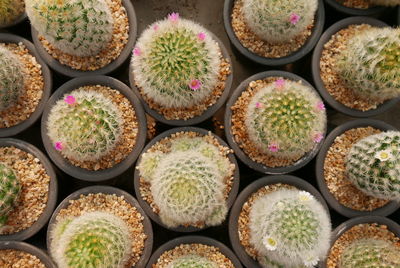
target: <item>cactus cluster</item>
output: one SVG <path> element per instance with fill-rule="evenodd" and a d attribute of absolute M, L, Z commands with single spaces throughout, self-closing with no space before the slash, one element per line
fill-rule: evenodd
<path fill-rule="evenodd" d="M 383 6 L 393 6 L 400 5 L 400 1 L 398 0 L 369 0 L 370 3 L 374 5 Z"/>
<path fill-rule="evenodd" d="M 287 268 L 303 266 L 312 267 L 322 260 L 329 249 L 331 228 L 329 216 L 322 204 L 307 192 L 294 189 L 290 190 L 286 189 L 281 189 L 256 199 L 251 208 L 249 225 L 250 231 L 250 241 L 257 251 L 259 256 L 259 262 L 264 267 L 268 267 L 272 263 L 277 266 L 287 267 Z"/>
<path fill-rule="evenodd" d="M 6 26 L 11 23 L 15 21 L 19 16 L 21 16 L 24 10 L 24 1 L 22 0 L 0 0 L 0 27 Z"/>
<path fill-rule="evenodd" d="M 219 267 L 216 263 L 205 257 L 203 257 L 199 255 L 184 255 L 177 258 L 170 263 L 167 267 L 168 268 L 217 268 Z"/>
<path fill-rule="evenodd" d="M 356 240 L 344 249 L 340 257 L 338 268 L 343 268 L 370 267 L 372 268 L 375 267 L 385 268 L 400 267 L 400 248 L 387 241 L 373 238 L 365 238 L 363 239 Z"/>
<path fill-rule="evenodd" d="M 308 26 L 312 24 L 318 7 L 318 0 L 243 0 L 243 7 L 242 11 L 247 25 L 259 38 L 271 43 L 287 43 L 306 30 Z"/>
<path fill-rule="evenodd" d="M 56 150 L 60 151 L 64 157 L 78 161 L 95 161 L 100 159 L 114 149 L 120 138 L 123 128 L 123 121 L 121 112 L 116 104 L 111 101 L 110 98 L 95 90 L 91 89 L 79 88 L 67 94 L 61 99 L 57 101 L 50 111 L 47 123 L 47 127 L 48 135 Z"/>
<path fill-rule="evenodd" d="M 130 257 L 131 245 L 130 233 L 127 224 L 119 217 L 107 212 L 94 211 L 85 213 L 80 216 L 70 219 L 65 219 L 57 223 L 51 234 L 51 240 L 50 253 L 57 264 L 59 268 L 125 268 Z"/>
<path fill-rule="evenodd" d="M 312 150 L 316 143 L 320 142 L 325 134 L 326 122 L 326 115 L 324 105 L 321 99 L 313 89 L 300 83 L 284 79 L 279 79 L 274 82 L 267 85 L 254 94 L 247 108 L 247 112 L 245 122 L 249 138 L 262 153 L 273 156 L 278 157 L 293 159 L 297 158 Z"/>
<path fill-rule="evenodd" d="M 372 135 L 362 139 L 353 145 L 347 155 L 345 160 L 347 177 L 355 186 L 367 195 L 388 200 L 400 201 L 400 131 L 388 131 Z"/>
<path fill-rule="evenodd" d="M 353 36 L 347 42 L 347 47 L 338 54 L 337 59 L 336 71 L 347 86 L 362 99 L 370 99 L 378 101 L 383 101 L 395 98 L 400 96 L 400 28 L 378 28 L 372 27 L 372 28 L 361 31 Z"/>
<path fill-rule="evenodd" d="M 112 37 L 113 29 L 113 19 L 111 9 L 108 5 L 106 0 L 26 0 L 26 11 L 33 27 L 43 36 L 56 48 L 67 54 L 80 57 L 97 55 L 107 46 Z"/>
<path fill-rule="evenodd" d="M 179 14 L 173 13 L 163 20 L 155 22 L 146 29 L 138 40 L 131 62 L 131 68 L 137 85 L 147 97 L 163 107 L 170 108 L 183 108 L 192 107 L 197 104 L 202 102 L 213 91 L 217 84 L 221 61 L 220 54 L 220 49 L 216 41 L 212 39 L 212 34 L 203 27 L 191 21 L 179 18 Z"/>
<path fill-rule="evenodd" d="M 13 208 L 17 202 L 20 194 L 21 188 L 19 181 L 14 172 L 13 169 L 2 163 L 0 163 L 0 228 L 7 220 L 8 214 Z"/>
<path fill-rule="evenodd" d="M 172 140 L 171 150 L 165 153 L 160 151 L 150 152 L 144 153 L 138 166 L 141 177 L 147 182 L 151 184 L 151 193 L 155 203 L 159 209 L 159 214 L 160 218 L 165 225 L 171 227 L 176 227 L 180 225 L 187 225 L 201 222 L 211 226 L 220 224 L 225 218 L 228 210 L 224 194 L 226 187 L 224 181 L 227 176 L 232 173 L 234 168 L 228 158 L 222 155 L 218 147 L 205 141 L 202 137 L 180 137 Z"/>
<path fill-rule="evenodd" d="M 21 95 L 23 94 L 25 86 L 24 83 L 24 76 L 23 69 L 22 65 L 16 55 L 15 55 L 5 47 L 0 46 L 0 112 L 10 107 L 16 103 Z"/>

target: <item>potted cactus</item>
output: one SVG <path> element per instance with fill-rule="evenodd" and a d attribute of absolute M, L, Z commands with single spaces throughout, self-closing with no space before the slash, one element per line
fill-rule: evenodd
<path fill-rule="evenodd" d="M 56 266 L 46 253 L 40 249 L 27 243 L 14 241 L 0 241 L 0 266 L 6 268 L 10 267 L 31 268 L 56 268 Z"/>
<path fill-rule="evenodd" d="M 389 28 L 382 22 L 371 18 L 361 17 L 352 17 L 338 22 L 330 27 L 323 35 L 317 45 L 313 55 L 312 72 L 315 84 L 323 97 L 332 107 L 341 112 L 354 117 L 367 117 L 381 113 L 393 106 L 400 98 L 400 73 L 399 56 L 395 54 L 400 44 L 400 29 Z"/>
<path fill-rule="evenodd" d="M 45 103 L 49 97 L 52 85 L 52 81 L 50 72 L 48 68 L 38 55 L 32 43 L 25 39 L 14 35 L 1 33 L 0 36 L 0 130 L 0 137 L 5 137 L 15 135 L 21 132 L 33 124 L 40 116 L 44 108 Z"/>
<path fill-rule="evenodd" d="M 229 235 L 234 251 L 245 266 L 254 268 L 265 267 L 313 267 L 319 262 L 323 260 L 329 248 L 330 242 L 331 226 L 329 212 L 323 198 L 313 186 L 298 177 L 284 175 L 286 176 L 272 176 L 264 177 L 252 183 L 242 191 L 235 202 L 230 215 L 229 224 Z"/>
<path fill-rule="evenodd" d="M 260 172 L 274 174 L 291 172 L 305 165 L 316 155 L 326 132 L 326 115 L 324 105 L 320 97 L 309 83 L 300 77 L 290 73 L 278 71 L 269 71 L 254 75 L 242 82 L 234 92 L 228 102 L 225 114 L 225 133 L 228 141 L 235 153 L 246 165 Z"/>
<path fill-rule="evenodd" d="M 144 267 L 151 254 L 153 240 L 151 223 L 135 199 L 127 193 L 119 189 L 107 186 L 90 186 L 73 193 L 61 202 L 51 218 L 47 232 L 47 247 L 50 255 L 58 267 Z"/>
<path fill-rule="evenodd" d="M 145 147 L 136 167 L 134 181 L 136 194 L 142 207 L 153 220 L 164 227 L 179 232 L 187 232 L 198 231 L 206 227 L 219 225 L 225 220 L 227 213 L 237 194 L 239 185 L 239 173 L 236 161 L 231 151 L 222 140 L 210 132 L 199 128 L 186 127 L 173 129 L 165 132 L 156 137 Z"/>
<path fill-rule="evenodd" d="M 316 175 L 319 188 L 330 206 L 342 215 L 349 217 L 372 215 L 386 216 L 397 210 L 400 206 L 399 197 L 400 182 L 398 178 L 400 170 L 399 146 L 400 134 L 394 127 L 383 122 L 375 120 L 364 119 L 351 121 L 335 128 L 328 136 L 317 157 L 316 166 Z"/>
<path fill-rule="evenodd" d="M 46 150 L 56 165 L 68 174 L 79 179 L 90 181 L 100 181 L 114 178 L 129 168 L 136 159 L 144 145 L 147 130 L 145 114 L 139 100 L 125 84 L 113 78 L 104 76 L 88 76 L 71 80 L 59 88 L 50 99 L 42 118 L 42 137 Z"/>
<path fill-rule="evenodd" d="M 135 13 L 131 2 L 127 0 L 114 0 L 110 1 L 104 0 L 55 1 L 41 0 L 26 0 L 26 11 L 32 26 L 32 35 L 34 43 L 43 59 L 56 71 L 67 76 L 74 77 L 90 74 L 91 75 L 107 74 L 119 67 L 129 56 L 135 41 L 137 29 L 137 23 Z"/>
<path fill-rule="evenodd" d="M 25 5 L 24 0 L 0 0 L 0 29 L 16 25 L 26 19 L 25 9 Z"/>
<path fill-rule="evenodd" d="M 287 64 L 298 60 L 312 50 L 319 38 L 322 32 L 325 19 L 324 5 L 322 0 L 303 0 L 299 1 L 287 0 L 274 1 L 246 0 L 225 0 L 224 11 L 224 19 L 225 29 L 231 42 L 239 52 L 251 60 L 264 65 L 274 66 Z"/>
<path fill-rule="evenodd" d="M 133 52 L 130 68 L 130 85 L 140 98 L 147 112 L 157 120 L 167 124 L 180 126 L 200 123 L 213 115 L 223 104 L 228 96 L 232 81 L 231 66 L 229 55 L 222 42 L 208 30 L 194 22 L 180 18 L 178 13 L 172 13 L 166 19 L 154 22 L 141 35 Z"/>

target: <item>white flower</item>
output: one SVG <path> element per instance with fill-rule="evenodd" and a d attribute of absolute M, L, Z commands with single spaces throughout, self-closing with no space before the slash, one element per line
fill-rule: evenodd
<path fill-rule="evenodd" d="M 305 202 L 307 202 L 313 199 L 314 197 L 309 193 L 305 191 L 301 191 L 298 196 L 299 200 Z"/>
<path fill-rule="evenodd" d="M 309 267 L 313 267 L 318 264 L 319 258 L 314 256 L 310 256 L 306 258 L 304 263 L 305 265 L 305 266 Z"/>
<path fill-rule="evenodd" d="M 269 236 L 267 236 L 263 239 L 263 243 L 267 250 L 271 250 L 272 251 L 276 250 L 277 246 L 277 241 L 273 238 Z"/>
<path fill-rule="evenodd" d="M 381 161 L 386 161 L 392 158 L 393 155 L 392 154 L 390 150 L 381 150 L 383 151 L 379 151 L 375 154 L 375 158 L 379 159 Z"/>

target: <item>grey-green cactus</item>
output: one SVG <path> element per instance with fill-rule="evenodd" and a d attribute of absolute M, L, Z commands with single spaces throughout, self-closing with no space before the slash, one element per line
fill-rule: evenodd
<path fill-rule="evenodd" d="M 20 195 L 21 189 L 21 185 L 12 168 L 9 167 L 3 163 L 0 163 L 0 227 L 7 221 L 9 212 L 11 212 L 17 202 Z"/>
<path fill-rule="evenodd" d="M 362 99 L 370 99 L 378 101 L 383 101 L 395 98 L 400 96 L 400 28 L 377 28 L 373 27 L 359 32 L 348 40 L 347 47 L 338 54 L 336 68 L 337 73 L 349 88 Z"/>
<path fill-rule="evenodd" d="M 51 43 L 55 47 L 65 53 L 76 56 L 95 56 L 104 49 L 112 38 L 113 28 L 113 19 L 111 9 L 108 5 L 106 0 L 26 0 L 26 11 L 33 27 Z"/>
<path fill-rule="evenodd" d="M 0 112 L 13 106 L 18 100 L 24 91 L 24 77 L 23 68 L 21 63 L 17 57 L 11 51 L 4 47 L 0 46 Z"/>
<path fill-rule="evenodd" d="M 312 24 L 318 7 L 318 0 L 243 0 L 243 14 L 247 25 L 254 33 L 262 39 L 271 43 L 283 43 L 288 42 L 298 36 L 307 29 L 308 26 Z"/>
<path fill-rule="evenodd" d="M 369 0 L 370 3 L 374 5 L 383 6 L 393 6 L 400 5 L 400 1 L 398 0 Z"/>
<path fill-rule="evenodd" d="M 18 17 L 22 15 L 24 11 L 24 1 L 22 0 L 0 0 L 0 27 L 6 26 L 11 23 L 15 21 Z"/>
<path fill-rule="evenodd" d="M 180 257 L 179 257 L 174 260 L 169 264 L 168 264 L 167 268 L 217 268 L 219 267 L 216 263 L 209 259 L 205 257 L 203 257 L 199 255 L 184 255 Z"/>
<path fill-rule="evenodd" d="M 369 196 L 390 200 L 400 201 L 400 131 L 388 131 L 369 136 L 361 140 L 354 144 L 346 157 L 346 172 L 349 180 L 359 189 Z"/>

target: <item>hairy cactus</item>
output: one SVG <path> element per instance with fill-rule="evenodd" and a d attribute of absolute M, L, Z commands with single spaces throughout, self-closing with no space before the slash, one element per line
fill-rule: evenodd
<path fill-rule="evenodd" d="M 279 79 L 269 84 L 257 92 L 252 98 L 248 107 L 245 122 L 249 138 L 259 149 L 262 152 L 270 156 L 289 158 L 296 158 L 301 156 L 312 149 L 316 143 L 320 142 L 324 136 L 326 124 L 326 115 L 324 106 L 322 100 L 314 90 L 298 82 L 283 79 Z"/>
<path fill-rule="evenodd" d="M 384 240 L 377 239 L 371 238 L 366 238 L 364 239 L 356 240 L 344 249 L 340 257 L 339 264 L 339 268 L 373 267 L 387 268 L 400 267 L 400 248 L 395 246 L 391 243 Z"/>
<path fill-rule="evenodd" d="M 393 6 L 400 5 L 400 1 L 398 0 L 369 0 L 371 4 L 375 5 L 384 6 Z"/>
<path fill-rule="evenodd" d="M 219 46 L 213 39 L 211 33 L 201 26 L 189 20 L 180 19 L 178 14 L 174 13 L 169 15 L 169 18 L 154 23 L 147 28 L 142 34 L 138 41 L 132 57 L 131 65 L 137 86 L 141 88 L 142 92 L 156 103 L 167 108 L 182 108 L 191 107 L 203 101 L 212 91 L 216 86 L 218 82 L 218 77 L 221 60 Z"/>
<path fill-rule="evenodd" d="M 205 141 L 200 137 L 188 138 L 190 137 L 182 137 L 172 141 L 171 151 L 167 153 L 163 153 L 158 151 L 143 154 L 140 162 L 138 168 L 143 179 L 151 184 L 151 192 L 155 203 L 160 210 L 159 215 L 163 223 L 170 227 L 176 227 L 180 225 L 185 225 L 193 223 L 203 222 L 208 225 L 218 225 L 225 219 L 227 211 L 227 205 L 224 196 L 225 187 L 224 180 L 232 171 L 232 165 L 227 157 L 222 156 L 217 147 Z"/>
<path fill-rule="evenodd" d="M 10 51 L 4 47 L 0 46 L 0 112 L 10 107 L 17 102 L 19 98 L 24 91 L 24 76 L 22 66 L 18 58 Z"/>
<path fill-rule="evenodd" d="M 177 258 L 168 265 L 167 268 L 218 268 L 219 266 L 214 262 L 206 258 L 199 255 L 184 255 L 178 258 Z"/>
<path fill-rule="evenodd" d="M 117 106 L 107 97 L 97 91 L 80 88 L 67 94 L 53 106 L 48 117 L 47 126 L 48 135 L 56 150 L 60 151 L 65 157 L 79 161 L 95 161 L 106 155 L 113 149 L 119 141 L 123 126 L 123 122 L 121 113 Z"/>
<path fill-rule="evenodd" d="M 42 35 L 55 47 L 63 52 L 71 55 L 83 57 L 96 55 L 104 49 L 112 38 L 113 28 L 113 20 L 111 10 L 106 0 L 26 0 L 26 11 L 31 22 L 34 28 Z"/>
<path fill-rule="evenodd" d="M 17 202 L 20 194 L 21 188 L 20 184 L 13 170 L 4 164 L 0 162 L 0 227 L 7 221 L 7 217 L 9 213 L 13 208 Z"/>
<path fill-rule="evenodd" d="M 284 43 L 290 41 L 307 29 L 313 22 L 318 5 L 318 0 L 243 0 L 243 14 L 248 27 L 258 36 L 262 39 L 271 43 Z"/>
<path fill-rule="evenodd" d="M 336 70 L 346 85 L 354 91 L 360 98 L 367 99 L 372 99 L 378 101 L 382 101 L 395 98 L 400 96 L 400 28 L 395 29 L 389 28 L 372 28 L 360 32 L 348 40 L 347 48 L 341 51 L 338 56 Z"/>
<path fill-rule="evenodd" d="M 282 265 L 282 267 L 297 267 L 302 266 L 311 267 L 317 264 L 319 260 L 323 259 L 329 248 L 331 227 L 329 216 L 322 205 L 310 194 L 306 191 L 281 189 L 264 196 L 257 199 L 252 206 L 250 213 L 250 241 L 260 255 L 259 261 L 265 267 L 269 267 L 268 263 L 275 263 L 276 266 Z"/>
<path fill-rule="evenodd" d="M 389 200 L 400 201 L 400 131 L 388 131 L 381 133 L 372 135 L 362 139 L 353 145 L 346 157 L 346 171 L 348 178 L 355 186 L 366 194 L 374 197 Z"/>
<path fill-rule="evenodd" d="M 51 242 L 50 251 L 54 261 L 56 261 L 59 268 L 124 268 L 130 257 L 131 247 L 131 242 L 129 230 L 127 224 L 119 217 L 111 213 L 95 211 L 85 213 L 80 216 L 57 223 L 51 235 Z"/>
<path fill-rule="evenodd" d="M 22 0 L 0 0 L 0 27 L 6 26 L 14 21 L 20 16 L 23 14 L 24 10 L 24 1 Z"/>

